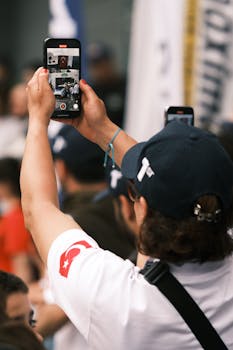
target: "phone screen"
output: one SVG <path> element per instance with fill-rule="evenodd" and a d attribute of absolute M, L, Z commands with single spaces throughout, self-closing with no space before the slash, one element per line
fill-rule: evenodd
<path fill-rule="evenodd" d="M 79 89 L 80 71 L 80 47 L 61 47 L 67 45 L 60 45 L 60 47 L 52 47 L 47 47 L 46 57 L 47 61 L 46 64 L 49 71 L 49 82 L 56 98 L 56 103 L 55 110 L 53 116 L 56 117 L 71 117 L 80 113 L 80 93 Z"/>
<path fill-rule="evenodd" d="M 183 122 L 189 125 L 193 125 L 193 114 L 168 114 L 167 117 L 167 123 L 168 123 L 175 119 Z"/>
<path fill-rule="evenodd" d="M 171 106 L 166 108 L 164 116 L 165 118 L 165 125 L 166 125 L 171 122 L 171 121 L 176 120 L 180 121 L 188 125 L 193 126 L 194 124 L 194 112 L 192 107 L 188 106 Z"/>

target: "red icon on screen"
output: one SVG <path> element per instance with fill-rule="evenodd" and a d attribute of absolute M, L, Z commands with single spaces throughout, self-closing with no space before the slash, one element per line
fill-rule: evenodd
<path fill-rule="evenodd" d="M 66 110 L 66 102 L 65 104 L 64 102 L 60 104 L 60 109 L 62 110 Z"/>

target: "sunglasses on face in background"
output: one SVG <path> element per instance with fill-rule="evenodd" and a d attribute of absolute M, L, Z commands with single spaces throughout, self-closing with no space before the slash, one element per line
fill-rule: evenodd
<path fill-rule="evenodd" d="M 33 308 L 32 308 L 30 312 L 29 318 L 29 322 L 28 320 L 30 327 L 34 328 L 36 325 L 37 321 L 35 317 L 35 312 Z"/>
<path fill-rule="evenodd" d="M 34 328 L 36 326 L 36 322 L 37 322 L 35 318 L 34 317 L 34 311 L 32 308 L 31 310 L 28 318 L 25 317 L 25 315 L 20 315 L 16 317 L 13 318 L 14 321 L 24 322 L 25 323 L 31 327 L 32 328 Z"/>
<path fill-rule="evenodd" d="M 129 197 L 132 202 L 134 202 L 138 200 L 141 196 L 141 195 L 137 189 L 133 181 L 134 180 L 128 180 L 127 186 L 128 194 Z"/>

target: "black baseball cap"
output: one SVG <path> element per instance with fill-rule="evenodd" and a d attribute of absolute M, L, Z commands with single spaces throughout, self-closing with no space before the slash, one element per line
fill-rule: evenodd
<path fill-rule="evenodd" d="M 115 168 L 109 167 L 107 170 L 107 181 L 110 193 L 115 197 L 117 198 L 118 196 L 123 195 L 129 198 L 128 193 L 128 179 L 125 178 L 122 174 L 121 170 L 116 165 Z"/>
<path fill-rule="evenodd" d="M 105 179 L 105 172 L 103 166 L 104 152 L 94 143 L 93 143 L 84 137 L 77 131 L 71 127 L 64 127 L 59 133 L 53 141 L 52 148 L 52 152 L 55 159 L 62 159 L 69 170 L 73 174 L 77 180 L 85 182 L 89 182 L 102 181 Z"/>
<path fill-rule="evenodd" d="M 164 129 L 146 142 L 139 143 L 130 149 L 124 156 L 121 169 L 123 176 L 133 181 L 138 191 L 147 201 L 150 208 L 157 210 L 165 216 L 180 219 L 190 217 L 193 213 L 193 208 L 198 198 L 204 195 L 214 195 L 218 197 L 224 210 L 230 207 L 232 198 L 233 174 L 233 164 L 230 158 L 214 135 L 210 133 L 178 121 L 173 121 L 167 125 Z"/>
<path fill-rule="evenodd" d="M 105 169 L 106 180 L 108 187 L 99 193 L 94 197 L 94 201 L 97 202 L 104 199 L 109 196 L 111 196 L 115 198 L 117 198 L 121 195 L 122 195 L 126 196 L 129 200 L 128 187 L 128 179 L 124 178 L 122 174 L 120 168 L 116 166 L 113 169 L 112 166 L 109 161 L 109 164 Z"/>

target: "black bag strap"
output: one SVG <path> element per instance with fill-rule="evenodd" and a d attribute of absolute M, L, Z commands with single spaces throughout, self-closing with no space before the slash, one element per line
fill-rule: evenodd
<path fill-rule="evenodd" d="M 182 285 L 170 272 L 167 264 L 160 261 L 158 262 L 154 262 L 148 269 L 144 268 L 141 272 L 149 283 L 155 285 L 173 305 L 182 317 L 204 349 L 209 350 L 217 349 L 220 350 L 227 350 L 226 346 L 208 319 L 196 303 Z"/>

